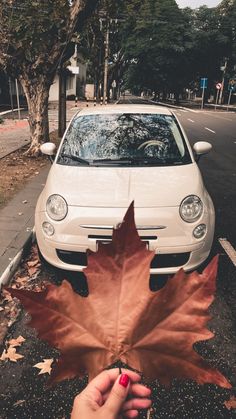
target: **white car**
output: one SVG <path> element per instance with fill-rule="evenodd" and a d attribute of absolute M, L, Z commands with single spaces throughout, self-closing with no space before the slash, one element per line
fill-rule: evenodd
<path fill-rule="evenodd" d="M 36 237 L 41 254 L 53 266 L 67 270 L 82 271 L 87 265 L 86 249 L 97 250 L 98 241 L 106 242 L 111 240 L 112 231 L 122 220 L 130 204 L 134 200 L 135 220 L 140 237 L 155 254 L 150 267 L 150 274 L 172 274 L 182 267 L 187 271 L 193 270 L 205 261 L 210 251 L 213 239 L 215 218 L 213 203 L 204 185 L 196 160 L 212 148 L 208 142 L 196 142 L 192 150 L 182 127 L 171 111 L 162 107 L 147 105 L 109 105 L 102 107 L 86 108 L 77 113 L 71 121 L 65 133 L 50 170 L 46 184 L 38 200 L 35 217 Z M 54 143 L 45 143 L 41 148 L 42 152 L 52 156 L 56 152 Z"/>

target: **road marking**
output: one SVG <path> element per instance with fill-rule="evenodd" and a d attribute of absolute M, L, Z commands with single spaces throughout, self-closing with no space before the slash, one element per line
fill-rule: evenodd
<path fill-rule="evenodd" d="M 213 133 L 217 133 L 216 132 L 206 127 L 205 128 L 205 129 Z"/>
<path fill-rule="evenodd" d="M 187 120 L 193 123 L 196 121 L 192 121 L 194 120 L 188 118 Z"/>
<path fill-rule="evenodd" d="M 219 238 L 218 240 L 219 242 L 234 265 L 235 267 L 236 265 L 236 251 L 231 244 L 226 238 Z"/>
<path fill-rule="evenodd" d="M 199 111 L 197 110 L 192 109 L 188 108 L 187 107 L 187 111 L 194 113 L 199 113 Z"/>

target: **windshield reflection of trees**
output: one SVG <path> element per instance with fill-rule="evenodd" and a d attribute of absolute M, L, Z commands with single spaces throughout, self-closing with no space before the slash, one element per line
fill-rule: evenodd
<path fill-rule="evenodd" d="M 173 134 L 173 126 L 175 123 L 172 116 L 149 114 L 108 114 L 96 115 L 87 115 L 76 118 L 69 128 L 60 154 L 75 155 L 88 160 L 130 158 L 139 158 L 165 160 L 181 160 L 182 156 Z M 182 139 L 177 129 L 179 137 L 177 141 L 182 143 Z M 184 150 L 183 144 L 181 149 Z"/>

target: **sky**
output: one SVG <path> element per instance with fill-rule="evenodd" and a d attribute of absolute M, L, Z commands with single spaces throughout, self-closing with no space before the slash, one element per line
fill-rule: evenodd
<path fill-rule="evenodd" d="M 206 5 L 208 7 L 214 7 L 218 5 L 221 1 L 222 0 L 176 0 L 176 1 L 180 8 L 187 7 L 196 8 L 202 6 L 202 5 Z"/>

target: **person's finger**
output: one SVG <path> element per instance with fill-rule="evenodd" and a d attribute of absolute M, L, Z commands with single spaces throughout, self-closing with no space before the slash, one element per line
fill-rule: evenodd
<path fill-rule="evenodd" d="M 141 397 L 142 398 L 150 398 L 151 394 L 151 390 L 147 387 L 141 384 L 130 384 L 129 392 L 129 396 Z M 110 388 L 109 390 L 105 392 L 102 396 L 103 403 L 106 401 L 109 396 L 110 392 Z"/>
<path fill-rule="evenodd" d="M 129 394 L 131 394 L 132 396 L 143 397 L 150 397 L 151 393 L 151 389 L 141 384 L 132 384 L 130 385 Z"/>
<path fill-rule="evenodd" d="M 119 370 L 118 368 L 114 368 L 112 369 L 102 371 L 99 375 L 98 375 L 88 384 L 87 389 L 93 388 L 95 387 L 103 394 L 109 390 L 119 375 Z M 141 380 L 141 376 L 138 374 L 130 370 L 122 368 L 122 373 L 127 374 L 132 382 L 135 383 Z"/>
<path fill-rule="evenodd" d="M 152 401 L 151 400 L 146 398 L 142 399 L 138 398 L 133 398 L 135 399 L 131 399 L 125 402 L 122 407 L 122 411 L 133 410 L 142 409 L 146 409 L 150 407 L 152 403 Z"/>
<path fill-rule="evenodd" d="M 130 382 L 130 378 L 128 374 L 122 373 L 118 378 L 114 384 L 108 397 L 105 403 L 102 408 L 104 412 L 104 417 L 109 415 L 109 414 L 113 416 L 114 417 L 118 414 L 121 409 L 124 402 L 128 394 L 129 390 Z"/>
<path fill-rule="evenodd" d="M 122 418 L 133 419 L 133 418 L 137 418 L 139 413 L 137 410 L 133 410 L 125 412 L 124 411 Z"/>

